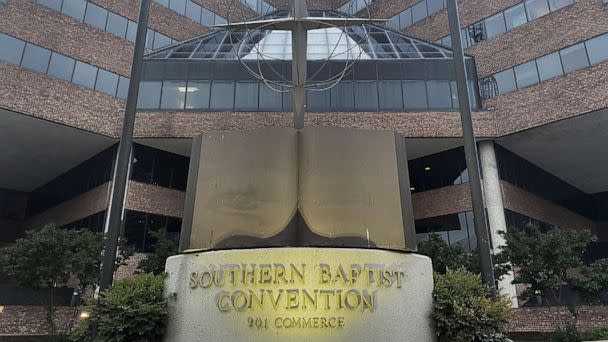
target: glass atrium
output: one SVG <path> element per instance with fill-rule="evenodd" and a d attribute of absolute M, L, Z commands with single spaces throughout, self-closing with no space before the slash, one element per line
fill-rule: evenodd
<path fill-rule="evenodd" d="M 458 102 L 453 64 L 452 52 L 444 47 L 410 37 L 381 25 L 369 23 L 347 26 L 345 20 L 343 26 L 308 30 L 307 53 L 309 78 L 312 82 L 332 79 L 344 72 L 346 65 L 352 65 L 338 83 L 329 90 L 309 88 L 307 98 L 307 111 L 446 111 L 458 109 Z M 291 80 L 291 31 L 268 29 L 246 29 L 222 28 L 201 36 L 150 53 L 145 57 L 143 79 L 140 90 L 139 108 L 143 110 L 181 111 L 291 111 L 291 92 L 277 92 L 255 77 L 247 68 L 263 74 L 270 82 Z M 474 58 L 466 57 L 473 108 L 478 108 L 478 92 Z M 345 14 L 335 11 L 309 11 L 309 17 L 338 18 L 350 18 Z M 254 20 L 289 18 L 289 11 L 277 11 Z"/>

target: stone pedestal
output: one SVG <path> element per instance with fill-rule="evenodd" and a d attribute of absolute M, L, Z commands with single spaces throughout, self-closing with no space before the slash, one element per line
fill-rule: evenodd
<path fill-rule="evenodd" d="M 350 341 L 434 341 L 432 292 L 433 288 L 432 268 L 430 259 L 421 255 L 378 250 L 339 248 L 266 248 L 257 249 L 214 251 L 183 254 L 168 258 L 167 267 L 166 293 L 176 295 L 169 300 L 170 315 L 165 341 Z"/>

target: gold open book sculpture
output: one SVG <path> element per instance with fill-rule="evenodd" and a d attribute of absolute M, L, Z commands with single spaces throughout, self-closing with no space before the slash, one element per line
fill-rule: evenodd
<path fill-rule="evenodd" d="M 203 250 L 236 248 L 302 246 L 374 248 L 401 250 L 414 250 L 416 244 L 404 137 L 392 131 L 364 130 L 327 127 L 307 127 L 301 130 L 286 128 L 266 128 L 248 131 L 209 132 L 195 137 L 192 149 L 180 250 Z"/>

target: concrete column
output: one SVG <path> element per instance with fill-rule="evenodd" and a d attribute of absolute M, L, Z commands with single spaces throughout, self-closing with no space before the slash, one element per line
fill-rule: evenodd
<path fill-rule="evenodd" d="M 499 253 L 501 247 L 505 245 L 505 240 L 498 232 L 503 231 L 507 232 L 507 227 L 504 210 L 501 186 L 493 141 L 481 141 L 479 145 L 480 160 L 482 171 L 484 194 L 489 226 L 493 249 L 493 254 Z M 502 278 L 498 283 L 498 288 L 501 293 L 506 295 L 511 298 L 512 303 L 512 307 L 517 307 L 516 289 L 512 282 L 513 278 L 513 274 L 509 273 Z"/>

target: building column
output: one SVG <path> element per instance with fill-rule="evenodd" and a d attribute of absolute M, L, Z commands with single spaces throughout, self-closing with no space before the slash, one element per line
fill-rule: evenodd
<path fill-rule="evenodd" d="M 501 247 L 505 245 L 505 240 L 498 232 L 503 231 L 507 232 L 507 227 L 503 203 L 502 192 L 493 140 L 479 142 L 479 150 L 483 181 L 484 194 L 486 207 L 493 250 L 493 254 L 499 253 Z M 498 283 L 498 288 L 501 293 L 509 297 L 512 303 L 512 307 L 517 307 L 517 295 L 515 286 L 511 283 L 513 279 L 513 273 L 511 272 L 501 279 Z"/>

